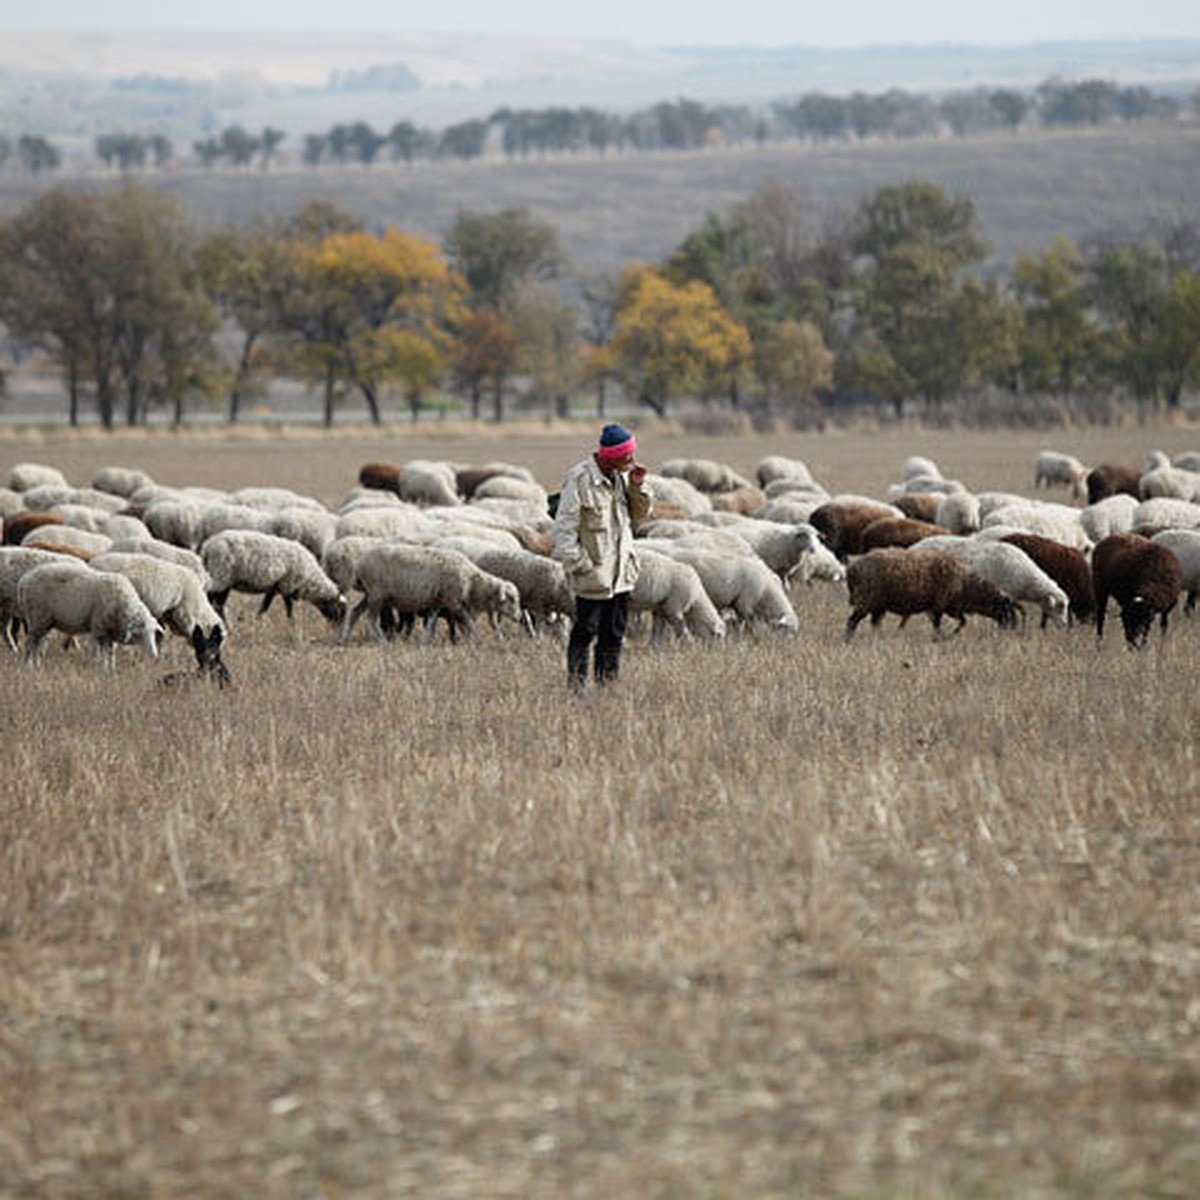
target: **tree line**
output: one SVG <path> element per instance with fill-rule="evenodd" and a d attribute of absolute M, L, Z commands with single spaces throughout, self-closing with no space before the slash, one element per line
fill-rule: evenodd
<path fill-rule="evenodd" d="M 1185 106 L 1173 95 L 1157 93 L 1142 85 L 1123 86 L 1101 78 L 1073 81 L 1051 78 L 1030 92 L 1004 87 L 972 89 L 935 98 L 898 89 L 877 93 L 857 91 L 845 97 L 813 91 L 759 108 L 746 105 L 708 105 L 686 98 L 662 102 L 625 116 L 589 107 L 499 108 L 486 117 L 463 120 L 438 131 L 400 119 L 384 132 L 363 121 L 336 124 L 324 132 L 305 133 L 297 154 L 309 167 L 328 163 L 370 166 L 383 159 L 394 163 L 477 158 L 492 154 L 514 159 L 532 156 L 692 150 L 717 146 L 738 146 L 790 139 L 820 142 L 927 136 L 949 131 L 958 137 L 1028 126 L 1058 128 L 1180 118 Z M 202 166 L 269 166 L 277 159 L 286 133 L 270 126 L 254 133 L 238 123 L 192 144 L 191 153 Z M 93 154 L 108 166 L 125 171 L 163 165 L 175 157 L 176 148 L 164 134 L 109 131 L 94 139 Z M 0 166 L 12 157 L 32 174 L 60 167 L 63 155 L 43 138 L 25 134 L 16 142 L 0 134 Z M 1190 99 L 1192 112 L 1200 113 L 1199 88 Z"/>
<path fill-rule="evenodd" d="M 973 201 L 921 180 L 878 189 L 837 227 L 819 229 L 793 188 L 768 182 L 725 213 L 712 213 L 664 260 L 600 278 L 572 279 L 554 227 L 521 208 L 458 212 L 439 245 L 396 228 L 372 233 L 357 216 L 326 200 L 311 203 L 285 219 L 198 231 L 176 200 L 128 179 L 119 189 L 91 195 L 55 188 L 0 225 L 0 318 L 15 356 L 38 351 L 61 371 L 71 423 L 90 405 L 104 426 L 141 423 L 162 408 L 179 424 L 197 407 L 224 408 L 230 422 L 277 377 L 299 378 L 320 392 L 325 425 L 353 398 L 379 423 L 391 403 L 406 406 L 414 419 L 435 405 L 503 419 L 509 409 L 564 415 L 590 395 L 600 416 L 613 393 L 662 415 L 690 400 L 807 425 L 846 405 L 867 404 L 945 412 L 989 388 L 1011 396 L 1014 410 L 1039 398 L 1106 392 L 1134 405 L 1175 408 L 1200 380 L 1200 225 L 1184 222 L 1144 239 L 1096 239 L 1081 247 L 1063 239 L 1020 259 L 1006 281 L 981 274 L 987 251 Z"/>

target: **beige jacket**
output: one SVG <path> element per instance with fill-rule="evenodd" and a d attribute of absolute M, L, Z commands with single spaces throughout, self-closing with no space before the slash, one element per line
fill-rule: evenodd
<path fill-rule="evenodd" d="M 560 493 L 553 534 L 553 557 L 563 565 L 574 594 L 591 599 L 604 599 L 633 589 L 637 577 L 638 567 L 634 551 L 632 522 L 644 520 L 650 513 L 651 498 L 644 488 L 632 485 L 624 475 L 615 474 L 610 482 L 593 459 L 586 459 L 568 470 Z"/>

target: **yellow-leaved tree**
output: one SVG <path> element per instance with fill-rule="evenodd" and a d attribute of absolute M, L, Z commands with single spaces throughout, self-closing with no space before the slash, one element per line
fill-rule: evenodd
<path fill-rule="evenodd" d="M 736 397 L 738 387 L 746 377 L 752 358 L 752 344 L 747 330 L 727 313 L 707 284 L 693 281 L 677 286 L 651 267 L 635 266 L 628 269 L 622 279 L 612 353 L 615 366 L 626 392 L 663 417 L 670 399 L 689 394 L 710 397 L 721 394 Z"/>
<path fill-rule="evenodd" d="M 333 232 L 316 243 L 297 241 L 292 248 L 291 291 L 286 303 L 285 324 L 299 350 L 298 360 L 325 383 L 325 425 L 331 424 L 338 389 L 355 388 L 363 395 L 373 422 L 381 423 L 380 392 L 386 383 L 400 386 L 415 416 L 423 399 L 442 373 L 454 332 L 466 314 L 464 280 L 448 266 L 434 243 L 391 228 L 381 236 L 360 232 Z"/>

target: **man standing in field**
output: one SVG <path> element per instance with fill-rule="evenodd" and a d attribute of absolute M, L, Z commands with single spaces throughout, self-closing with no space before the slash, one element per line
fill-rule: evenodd
<path fill-rule="evenodd" d="M 594 676 L 598 684 L 616 680 L 627 619 L 629 595 L 637 578 L 637 562 L 633 550 L 633 522 L 647 518 L 652 500 L 643 487 L 647 468 L 635 461 L 636 439 L 620 424 L 605 425 L 595 453 L 569 469 L 560 492 L 553 537 L 553 557 L 563 564 L 575 598 L 576 613 L 567 648 L 568 680 L 573 688 L 580 691 L 587 683 L 590 648 L 595 641 Z"/>

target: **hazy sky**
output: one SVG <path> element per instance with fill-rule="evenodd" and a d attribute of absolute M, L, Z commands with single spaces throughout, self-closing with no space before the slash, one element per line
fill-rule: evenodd
<path fill-rule="evenodd" d="M 446 0 L 417 5 L 385 0 L 115 0 L 105 3 L 94 0 L 0 0 L 0 28 L 53 29 L 133 28 L 290 29 L 376 29 L 470 33 L 508 33 L 625 39 L 652 44 L 686 43 L 847 45 L 946 42 L 997 44 L 1052 40 L 1200 37 L 1200 2 L 1189 0 L 995 0 L 989 3 L 953 0 L 735 0 L 731 3 L 676 0 Z"/>

